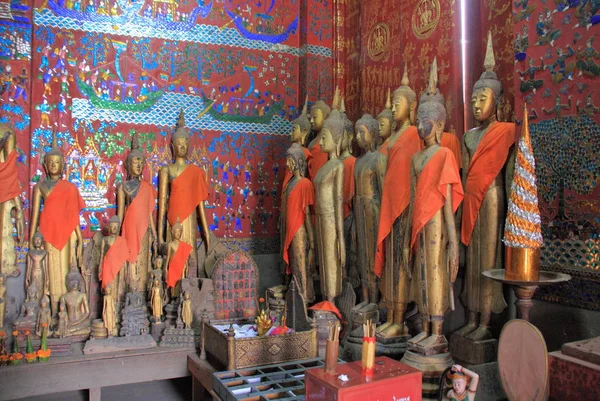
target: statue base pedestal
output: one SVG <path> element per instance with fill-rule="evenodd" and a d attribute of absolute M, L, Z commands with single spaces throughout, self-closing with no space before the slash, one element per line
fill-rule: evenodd
<path fill-rule="evenodd" d="M 432 346 L 425 348 L 419 343 L 414 344 L 412 343 L 408 343 L 408 350 L 422 355 L 427 357 L 445 353 L 448 353 L 448 343 L 444 337 L 444 343 L 438 345 Z"/>
<path fill-rule="evenodd" d="M 164 329 L 165 331 L 165 326 L 164 322 L 155 322 L 151 323 L 151 335 L 158 344 L 160 340 L 163 335 Z"/>
<path fill-rule="evenodd" d="M 179 328 L 170 327 L 164 330 L 163 335 L 159 344 L 160 347 L 183 348 L 199 348 L 201 335 L 200 334 L 200 330 Z"/>
<path fill-rule="evenodd" d="M 176 325 L 177 320 L 178 316 L 178 306 L 175 302 L 170 302 L 164 307 L 165 315 L 165 319 L 164 323 L 166 327 L 175 327 Z"/>
<path fill-rule="evenodd" d="M 71 347 L 72 341 L 68 338 L 61 339 L 55 338 L 48 338 L 47 340 L 48 348 L 52 350 L 51 357 L 60 356 L 70 356 L 74 353 Z M 33 350 L 39 350 L 41 343 L 41 339 L 32 339 Z M 25 354 L 26 350 L 26 340 L 24 341 L 19 340 L 19 351 Z"/>
<path fill-rule="evenodd" d="M 107 329 L 105 328 L 104 323 L 102 319 L 96 319 L 92 321 L 91 332 L 91 336 L 89 336 L 93 339 L 104 339 L 108 337 Z"/>
<path fill-rule="evenodd" d="M 92 339 L 87 341 L 82 352 L 85 354 L 94 354 L 110 352 L 116 352 L 133 350 L 153 348 L 158 345 L 150 335 L 146 334 L 147 335 L 120 337 L 114 337 L 103 339 Z"/>
<path fill-rule="evenodd" d="M 402 358 L 407 349 L 407 342 L 411 337 L 408 335 L 401 336 L 385 339 L 385 343 L 379 340 L 384 340 L 377 337 L 375 356 L 386 356 L 390 358 L 398 360 Z M 344 352 L 343 353 L 343 359 L 351 361 L 356 361 L 361 359 L 362 355 L 363 329 L 364 328 L 360 327 L 349 333 L 343 343 Z"/>
<path fill-rule="evenodd" d="M 422 379 L 422 389 L 423 401 L 437 401 L 438 399 L 439 383 L 443 372 L 454 364 L 451 355 L 447 352 L 441 353 L 434 355 L 428 356 L 409 350 L 404 355 L 401 362 L 417 369 L 421 370 L 423 374 Z"/>
<path fill-rule="evenodd" d="M 457 334 L 453 334 L 450 339 L 449 350 L 450 352 L 456 360 L 463 364 L 478 365 L 496 361 L 497 355 L 498 342 L 496 339 L 492 339 L 480 341 L 475 341 L 463 336 Z"/>
<path fill-rule="evenodd" d="M 363 302 L 357 305 L 351 309 L 351 316 L 352 326 L 351 330 L 353 330 L 367 323 L 368 320 L 376 324 L 379 322 L 379 308 L 377 304 L 371 303 L 368 304 Z"/>

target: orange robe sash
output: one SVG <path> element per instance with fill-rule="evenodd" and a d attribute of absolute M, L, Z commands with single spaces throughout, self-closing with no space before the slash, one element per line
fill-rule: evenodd
<path fill-rule="evenodd" d="M 175 224 L 178 217 L 181 223 L 186 220 L 194 211 L 199 204 L 208 198 L 208 190 L 204 171 L 199 167 L 190 163 L 187 168 L 177 177 L 172 181 L 169 202 L 169 207 L 167 217 L 171 227 Z"/>
<path fill-rule="evenodd" d="M 117 236 L 114 243 L 111 246 L 103 258 L 102 269 L 102 277 L 100 277 L 102 288 L 106 288 L 117 276 L 125 263 L 129 255 L 129 251 L 126 239 L 121 236 Z"/>
<path fill-rule="evenodd" d="M 306 217 L 306 208 L 314 204 L 314 187 L 310 180 L 306 178 L 301 178 L 292 189 L 287 196 L 286 215 L 286 227 L 285 240 L 283 250 L 283 258 L 286 264 L 286 273 L 291 275 L 291 269 L 289 263 L 289 248 L 293 239 L 300 228 L 304 224 Z"/>
<path fill-rule="evenodd" d="M 322 151 L 320 143 L 316 143 L 318 144 L 312 146 L 309 150 L 312 156 L 311 164 L 310 162 L 309 167 L 309 175 L 311 180 L 315 178 L 317 173 L 323 165 L 327 163 L 328 159 L 328 154 Z"/>
<path fill-rule="evenodd" d="M 79 223 L 79 213 L 86 205 L 77 188 L 74 184 L 64 180 L 58 180 L 58 181 L 44 202 L 43 210 L 40 217 L 40 223 L 39 228 L 45 240 L 58 250 L 62 250 L 67 243 L 70 236 L 77 227 Z"/>
<path fill-rule="evenodd" d="M 150 184 L 142 180 L 138 192 L 132 202 L 128 207 L 124 217 L 122 228 L 122 235 L 127 242 L 129 252 L 128 261 L 133 263 L 137 260 L 141 247 L 141 243 L 148 229 L 149 223 L 149 217 L 153 212 L 155 206 L 156 192 Z"/>
<path fill-rule="evenodd" d="M 310 168 L 312 160 L 312 155 L 310 151 L 306 148 L 302 147 L 303 148 L 307 164 L 307 174 L 310 173 Z M 282 189 L 285 190 L 289 181 L 292 178 L 292 174 L 286 167 L 284 176 Z M 307 178 L 309 179 L 312 177 L 308 176 Z"/>
<path fill-rule="evenodd" d="M 467 176 L 463 206 L 461 230 L 461 240 L 465 245 L 469 245 L 481 205 L 490 186 L 501 171 L 507 159 L 509 152 L 515 141 L 515 124 L 496 122 L 491 125 L 481 140 L 476 151 L 471 160 Z"/>
<path fill-rule="evenodd" d="M 385 252 L 384 245 L 384 241 L 391 231 L 393 224 L 396 220 L 408 206 L 410 201 L 410 165 L 413 155 L 420 151 L 422 146 L 422 142 L 415 126 L 410 126 L 405 130 L 388 151 L 387 169 L 384 183 L 378 232 L 374 271 L 379 278 L 383 271 Z"/>
<path fill-rule="evenodd" d="M 444 132 L 441 141 L 440 145 L 451 150 L 455 157 L 459 170 L 462 169 L 462 154 L 461 145 L 459 140 L 457 136 L 451 133 Z"/>
<path fill-rule="evenodd" d="M 17 154 L 15 150 L 12 150 L 5 161 L 0 163 L 0 204 L 14 198 L 19 195 L 20 189 L 18 182 L 17 162 Z"/>
<path fill-rule="evenodd" d="M 168 273 L 166 282 L 168 287 L 174 287 L 181 278 L 184 271 L 185 264 L 187 261 L 191 253 L 193 248 L 188 244 L 182 241 L 179 241 L 179 244 L 175 253 L 173 257 L 170 261 L 168 269 Z"/>
<path fill-rule="evenodd" d="M 343 161 L 344 168 L 343 189 L 343 215 L 345 220 L 352 212 L 352 202 L 355 192 L 354 170 L 356 159 L 354 156 L 347 156 Z"/>
<path fill-rule="evenodd" d="M 447 185 L 452 185 L 452 211 L 456 212 L 464 196 L 461 179 L 455 158 L 451 150 L 442 147 L 432 156 L 420 174 L 416 186 L 413 208 L 411 244 L 411 250 L 414 245 L 419 233 L 423 228 L 438 211 L 443 208 L 446 201 Z"/>

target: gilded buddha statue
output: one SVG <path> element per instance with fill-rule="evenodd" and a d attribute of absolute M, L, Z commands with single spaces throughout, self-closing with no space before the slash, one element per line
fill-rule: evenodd
<path fill-rule="evenodd" d="M 171 141 L 174 158 L 174 163 L 161 168 L 159 174 L 158 221 L 158 237 L 159 243 L 164 244 L 171 241 L 171 228 L 179 220 L 182 230 L 181 240 L 196 250 L 196 242 L 198 231 L 198 216 L 206 251 L 210 249 L 210 236 L 203 202 L 208 198 L 208 189 L 204 171 L 198 166 L 187 163 L 187 157 L 190 145 L 190 132 L 185 126 L 183 109 L 181 110 L 177 127 Z M 192 252 L 190 256 L 196 263 L 191 263 L 197 267 L 197 252 Z M 199 273 L 204 273 L 204 269 L 199 267 Z M 168 224 L 164 224 L 166 219 Z"/>
<path fill-rule="evenodd" d="M 328 118 L 331 112 L 331 108 L 323 100 L 318 100 L 311 108 L 311 116 L 310 120 L 312 132 L 316 135 L 313 140 L 309 143 L 308 148 L 312 156 L 312 161 L 309 167 L 308 176 L 313 180 L 319 170 L 328 160 L 328 156 L 321 148 L 321 144 L 322 130 L 324 125 L 324 121 Z M 334 108 L 338 108 L 339 96 L 339 90 L 337 87 L 336 89 L 333 102 Z"/>
<path fill-rule="evenodd" d="M 18 182 L 16 140 L 15 132 L 7 124 L 0 124 L 0 239 L 0 274 L 4 274 L 8 276 L 20 274 L 16 264 L 15 242 L 13 238 L 13 229 L 16 228 L 19 241 L 18 245 L 22 246 L 25 239 L 25 226 L 22 203 L 19 196 L 20 192 L 20 188 Z M 13 223 L 12 215 L 13 209 L 15 212 L 15 223 Z"/>
<path fill-rule="evenodd" d="M 335 298 L 340 295 L 342 287 L 342 270 L 345 265 L 346 254 L 345 249 L 343 225 L 343 192 L 344 166 L 339 157 L 344 129 L 344 122 L 342 114 L 337 110 L 333 110 L 324 123 L 320 135 L 321 150 L 328 155 L 328 160 L 318 172 L 313 180 L 315 191 L 315 236 L 317 247 L 318 264 L 320 271 L 321 288 L 324 298 L 333 303 Z"/>
<path fill-rule="evenodd" d="M 503 227 L 507 205 L 506 200 L 514 168 L 515 124 L 498 122 L 496 116 L 498 103 L 501 103 L 503 92 L 502 84 L 493 70 L 495 65 L 491 33 L 488 36 L 488 42 L 484 66 L 485 70 L 473 87 L 472 106 L 474 117 L 481 125 L 465 133 L 462 146 L 463 160 L 463 170 L 462 175 L 465 195 L 462 207 L 461 240 L 466 247 L 466 282 L 465 289 L 469 314 L 468 324 L 456 333 L 476 341 L 493 338 L 489 326 L 492 313 L 500 313 L 506 306 L 503 297 L 501 284 L 483 276 L 482 272 L 502 267 L 502 243 Z"/>
<path fill-rule="evenodd" d="M 46 179 L 39 182 L 33 187 L 30 225 L 30 242 L 33 243 L 35 234 L 38 229 L 45 239 L 45 248 L 48 253 L 48 287 L 53 317 L 57 317 L 59 300 L 67 291 L 67 275 L 72 264 L 81 266 L 83 247 L 82 234 L 79 225 L 79 212 L 86 206 L 77 187 L 73 184 L 62 179 L 62 175 L 65 162 L 64 157 L 54 138 L 52 149 L 44 155 L 43 162 L 46 173 Z"/>
<path fill-rule="evenodd" d="M 380 141 L 379 150 L 384 156 L 388 156 L 388 140 L 393 132 L 395 123 L 394 118 L 392 111 L 391 94 L 390 89 L 388 89 L 386 101 L 384 110 L 377 116 L 377 120 L 379 124 L 379 135 Z"/>
<path fill-rule="evenodd" d="M 379 122 L 369 114 L 365 114 L 355 123 L 357 141 L 364 154 L 357 159 L 354 174 L 355 187 L 354 214 L 358 263 L 362 287 L 362 299 L 365 304 L 378 302 L 378 293 L 377 280 L 373 270 L 381 205 L 381 200 L 386 171 L 386 157 L 376 150 L 379 142 Z"/>
<path fill-rule="evenodd" d="M 410 199 L 410 159 L 422 148 L 422 142 L 414 125 L 417 102 L 416 93 L 410 88 L 406 64 L 404 74 L 401 82 L 401 86 L 393 92 L 392 109 L 396 130 L 386 142 L 388 157 L 383 189 L 375 259 L 374 273 L 381 278 L 381 288 L 384 302 L 388 309 L 387 322 L 378 327 L 377 333 L 386 338 L 394 337 L 409 333 L 404 324 L 404 313 L 409 300 L 410 273 L 408 265 L 403 262 L 402 249 L 408 221 L 408 207 Z"/>

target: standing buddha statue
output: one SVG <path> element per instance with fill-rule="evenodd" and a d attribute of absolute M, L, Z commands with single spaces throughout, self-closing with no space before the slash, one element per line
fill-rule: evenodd
<path fill-rule="evenodd" d="M 312 156 L 312 161 L 309 167 L 308 175 L 313 180 L 320 169 L 328 160 L 328 155 L 322 151 L 321 146 L 322 129 L 324 125 L 324 121 L 328 118 L 331 112 L 331 108 L 323 101 L 319 99 L 311 108 L 311 129 L 316 135 L 309 145 L 308 148 Z M 336 88 L 333 104 L 337 109 L 339 88 Z"/>
<path fill-rule="evenodd" d="M 307 115 L 308 99 L 307 95 L 301 115 L 292 122 L 292 129 L 291 136 L 292 144 L 298 144 L 302 149 L 305 155 L 305 158 L 307 162 L 307 166 L 311 166 L 312 154 L 304 145 L 307 137 L 311 129 L 311 123 Z M 288 170 L 286 169 L 282 187 L 284 191 L 290 178 L 291 180 L 293 174 Z"/>
<path fill-rule="evenodd" d="M 463 138 L 463 185 L 465 189 L 465 195 L 462 207 L 461 240 L 466 247 L 466 282 L 465 289 L 469 314 L 468 324 L 456 333 L 477 341 L 493 338 L 489 326 L 492 313 L 501 313 L 506 305 L 503 298 L 501 285 L 482 275 L 484 271 L 502 268 L 502 238 L 506 209 L 506 201 L 509 189 L 504 187 L 511 184 L 514 162 L 515 124 L 498 122 L 496 116 L 498 104 L 502 101 L 503 90 L 502 85 L 494 71 L 495 62 L 490 31 L 488 41 L 484 66 L 485 70 L 473 87 L 472 106 L 475 119 L 480 122 L 480 126 L 466 132 Z"/>
<path fill-rule="evenodd" d="M 30 243 L 34 243 L 34 236 L 38 228 L 45 241 L 45 247 L 48 254 L 48 284 L 52 313 L 55 318 L 58 313 L 58 306 L 60 298 L 67 292 L 67 275 L 70 271 L 70 267 L 76 260 L 78 265 L 81 266 L 83 247 L 82 234 L 79 225 L 79 212 L 85 207 L 85 203 L 75 185 L 62 179 L 64 164 L 64 157 L 57 145 L 54 136 L 52 149 L 44 155 L 43 163 L 46 174 L 46 179 L 37 183 L 33 189 L 31 212 Z"/>
<path fill-rule="evenodd" d="M 315 191 L 315 233 L 322 294 L 329 302 L 333 303 L 335 298 L 340 295 L 342 287 L 342 269 L 345 264 L 346 254 L 345 250 L 343 224 L 343 193 L 344 165 L 339 159 L 340 148 L 344 130 L 344 121 L 342 115 L 338 110 L 334 110 L 324 123 L 320 135 L 321 150 L 328 155 L 329 159 L 318 172 L 313 180 Z"/>
<path fill-rule="evenodd" d="M 156 201 L 156 192 L 151 184 L 142 180 L 142 174 L 146 161 L 144 153 L 140 149 L 138 137 L 136 133 L 132 139 L 132 148 L 126 160 L 126 168 L 130 179 L 119 184 L 117 188 L 117 215 L 122 222 L 122 236 L 127 243 L 129 254 L 127 259 L 129 266 L 128 272 L 133 280 L 139 279 L 143 288 L 148 288 L 148 274 L 152 269 L 151 258 L 153 245 L 156 253 L 156 246 L 155 241 L 157 237 L 156 225 L 153 218 Z M 126 293 L 117 291 L 119 297 L 123 302 Z"/>
<path fill-rule="evenodd" d="M 378 294 L 377 281 L 373 269 L 376 249 L 378 228 L 380 218 L 381 200 L 386 171 L 386 157 L 376 150 L 379 142 L 379 122 L 369 114 L 365 114 L 356 123 L 356 132 L 358 144 L 365 153 L 357 159 L 355 168 L 354 177 L 356 191 L 354 205 L 354 216 L 356 228 L 356 244 L 359 270 L 362 284 L 362 299 L 365 304 L 378 302 Z"/>
<path fill-rule="evenodd" d="M 403 84 L 393 92 L 392 107 L 392 113 L 397 129 L 387 141 L 387 151 L 388 155 L 387 166 L 383 189 L 374 271 L 377 276 L 382 278 L 381 286 L 383 299 L 388 309 L 387 322 L 378 327 L 377 332 L 382 336 L 387 338 L 399 336 L 408 332 L 404 324 L 404 313 L 409 300 L 409 291 L 410 277 L 409 266 L 403 263 L 402 252 L 403 241 L 408 221 L 408 208 L 410 200 L 410 163 L 412 156 L 421 149 L 422 143 L 415 126 L 410 124 L 414 123 L 417 106 L 417 98 L 415 93 L 409 86 L 407 65 L 401 83 Z"/>
<path fill-rule="evenodd" d="M 19 241 L 19 247 L 23 245 L 25 238 L 25 227 L 22 203 L 19 196 L 20 190 L 18 182 L 16 140 L 15 132 L 8 126 L 4 124 L 0 124 L 0 237 L 0 274 L 11 275 L 18 275 L 19 271 L 16 266 L 15 242 L 13 238 L 13 230 L 16 225 L 17 235 Z M 13 223 L 12 214 L 13 208 L 15 211 L 15 223 Z"/>
<path fill-rule="evenodd" d="M 314 255 L 314 238 L 310 208 L 314 203 L 314 187 L 310 180 L 304 177 L 307 165 L 303 148 L 298 144 L 292 144 L 286 155 L 286 165 L 292 176 L 282 194 L 281 213 L 283 225 L 282 234 L 282 256 L 286 266 L 286 273 L 294 276 L 305 301 L 311 303 L 314 299 L 313 281 L 311 273 Z"/>
<path fill-rule="evenodd" d="M 388 140 L 391 136 L 394 126 L 394 119 L 392 111 L 391 96 L 390 89 L 388 89 L 386 102 L 384 110 L 377 116 L 377 120 L 379 123 L 379 136 L 381 144 L 379 146 L 379 150 L 383 155 L 387 157 L 388 153 Z"/>
<path fill-rule="evenodd" d="M 204 208 L 204 202 L 208 197 L 208 190 L 204 171 L 198 166 L 187 163 L 187 157 L 190 145 L 190 134 L 185 125 L 183 109 L 181 110 L 177 127 L 171 141 L 174 158 L 174 163 L 161 168 L 159 174 L 158 223 L 158 239 L 161 245 L 170 240 L 170 228 L 165 234 L 165 218 L 168 223 L 168 227 L 173 227 L 178 219 L 182 227 L 181 240 L 196 250 L 196 241 L 198 230 L 198 215 L 207 252 L 210 248 L 210 235 Z M 197 262 L 197 256 L 196 252 L 192 252 L 190 257 Z M 198 271 L 203 273 L 204 269 Z M 197 267 L 197 263 L 192 264 Z"/>

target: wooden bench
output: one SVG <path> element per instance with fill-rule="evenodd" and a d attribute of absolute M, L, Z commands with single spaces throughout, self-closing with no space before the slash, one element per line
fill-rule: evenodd
<path fill-rule="evenodd" d="M 73 344 L 73 355 L 64 357 L 51 357 L 48 362 L 27 364 L 24 360 L 19 366 L 12 366 L 0 367 L 0 401 L 9 400 L 62 392 L 82 390 L 89 390 L 89 401 L 101 401 L 101 387 L 186 377 L 190 375 L 187 365 L 187 357 L 196 353 L 195 349 L 160 348 L 89 355 L 83 355 L 82 350 L 83 344 Z"/>

